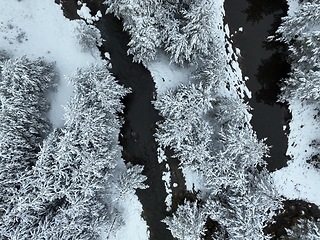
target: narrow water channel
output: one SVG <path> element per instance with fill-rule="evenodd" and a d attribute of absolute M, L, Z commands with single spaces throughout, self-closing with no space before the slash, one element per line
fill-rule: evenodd
<path fill-rule="evenodd" d="M 272 171 L 279 169 L 285 166 L 288 159 L 286 155 L 287 145 L 287 138 L 283 130 L 283 126 L 289 121 L 290 115 L 285 104 L 281 104 L 277 102 L 277 97 L 280 92 L 279 84 L 282 78 L 286 77 L 290 70 L 290 66 L 286 61 L 286 53 L 285 46 L 278 43 L 267 43 L 266 38 L 272 34 L 280 22 L 280 17 L 286 15 L 287 7 L 285 0 L 225 0 L 225 10 L 226 14 L 225 21 L 229 26 L 231 33 L 235 33 L 232 38 L 234 46 L 241 50 L 240 66 L 244 76 L 250 77 L 246 83 L 249 89 L 252 93 L 252 98 L 248 100 L 250 105 L 253 109 L 252 113 L 253 117 L 251 123 L 254 129 L 257 133 L 259 139 L 267 138 L 267 144 L 272 146 L 270 153 L 270 158 L 266 159 L 268 163 L 268 169 Z M 243 27 L 243 32 L 238 31 L 240 27 Z"/>
<path fill-rule="evenodd" d="M 161 119 L 151 103 L 155 89 L 154 83 L 149 71 L 140 64 L 132 63 L 132 56 L 127 56 L 127 45 L 129 41 L 129 36 L 122 30 L 122 23 L 111 15 L 106 15 L 101 19 L 97 25 L 105 41 L 103 45 L 103 51 L 110 52 L 113 73 L 120 83 L 132 89 L 132 93 L 127 96 L 124 101 L 125 107 L 124 119 L 125 123 L 122 128 L 120 142 L 123 147 L 123 156 L 125 160 L 135 164 L 140 164 L 145 166 L 143 173 L 148 177 L 146 183 L 150 187 L 145 190 L 137 190 L 137 194 L 143 206 L 143 216 L 147 223 L 150 229 L 150 239 L 153 240 L 173 239 L 171 233 L 166 229 L 166 225 L 160 221 L 167 216 L 165 201 L 166 196 L 167 196 L 162 178 L 162 174 L 163 170 L 157 159 L 157 147 L 153 135 L 155 132 L 155 123 Z"/>
<path fill-rule="evenodd" d="M 151 103 L 155 90 L 155 86 L 149 71 L 143 65 L 132 62 L 132 57 L 127 55 L 127 45 L 130 39 L 128 34 L 123 31 L 122 21 L 110 14 L 104 15 L 106 8 L 102 3 L 102 0 L 87 0 L 86 3 L 94 15 L 99 9 L 103 16 L 95 25 L 100 30 L 102 38 L 104 39 L 103 46 L 99 48 L 103 57 L 105 52 L 110 53 L 112 67 L 111 71 L 119 82 L 126 87 L 130 87 L 132 91 L 123 101 L 125 108 L 123 116 L 125 122 L 121 130 L 120 143 L 123 148 L 123 157 L 125 161 L 134 164 L 139 164 L 144 166 L 143 174 L 147 176 L 146 184 L 150 187 L 144 190 L 137 189 L 137 193 L 138 197 L 143 207 L 143 217 L 149 227 L 150 235 L 150 240 L 169 240 L 173 239 L 171 232 L 166 229 L 166 225 L 161 222 L 168 214 L 166 210 L 165 199 L 167 195 L 162 177 L 164 168 L 164 164 L 159 164 L 157 157 L 157 147 L 153 135 L 155 132 L 155 123 L 161 119 Z M 62 0 L 65 15 L 71 19 L 75 19 L 79 17 L 76 13 L 77 7 L 77 0 L 68 1 Z M 60 1 L 56 0 L 57 4 Z"/>

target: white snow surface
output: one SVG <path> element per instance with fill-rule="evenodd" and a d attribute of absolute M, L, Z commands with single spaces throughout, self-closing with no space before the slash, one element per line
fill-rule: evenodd
<path fill-rule="evenodd" d="M 301 199 L 316 204 L 320 207 L 320 193 L 319 189 L 320 183 L 320 170 L 315 169 L 314 167 L 306 162 L 311 157 L 314 150 L 310 145 L 312 140 L 318 138 L 319 134 L 319 130 L 318 123 L 314 117 L 317 113 L 312 105 L 303 104 L 299 101 L 291 101 L 289 108 L 292 114 L 292 119 L 290 123 L 290 133 L 288 137 L 288 145 L 287 154 L 293 159 L 288 162 L 288 166 L 274 172 L 273 174 L 278 191 L 288 199 Z"/>
<path fill-rule="evenodd" d="M 59 83 L 57 88 L 57 92 L 51 94 L 52 105 L 49 117 L 52 123 L 55 128 L 64 126 L 64 108 L 73 93 L 73 88 L 68 83 L 68 78 L 79 68 L 86 67 L 90 64 L 100 64 L 104 62 L 100 57 L 99 49 L 94 49 L 89 52 L 83 52 L 76 38 L 76 27 L 79 23 L 76 21 L 71 21 L 64 17 L 63 13 L 60 6 L 54 3 L 54 0 L 36 0 L 16 1 L 0 0 L 1 9 L 0 24 L 0 50 L 5 50 L 14 57 L 19 57 L 25 55 L 31 59 L 42 57 L 47 61 L 52 62 L 56 62 L 56 66 L 59 76 Z M 122 203 L 122 212 L 125 222 L 122 227 L 112 239 L 117 240 L 131 239 L 138 240 L 148 239 L 149 235 L 146 223 L 141 216 L 142 206 L 135 194 L 127 196 L 126 201 Z M 79 14 L 87 19 L 93 19 L 96 18 L 85 14 L 89 11 L 85 5 L 83 5 Z M 101 237 L 102 240 L 111 238 L 105 238 Z"/>
<path fill-rule="evenodd" d="M 153 61 L 146 63 L 146 66 L 150 72 L 153 79 L 155 81 L 157 94 L 160 95 L 164 93 L 170 89 L 174 89 L 181 84 L 187 84 L 190 80 L 191 74 L 195 69 L 195 67 L 184 68 L 177 65 L 173 63 L 170 63 L 170 59 L 163 52 L 159 51 L 158 58 Z"/>
<path fill-rule="evenodd" d="M 288 11 L 288 15 L 293 15 L 294 11 L 296 11 L 299 7 L 299 0 L 287 0 L 289 7 Z"/>
<path fill-rule="evenodd" d="M 115 231 L 114 229 L 104 229 L 100 236 L 100 240 L 141 240 L 149 240 L 149 232 L 148 227 L 146 223 L 142 218 L 141 214 L 143 210 L 140 202 L 138 198 L 135 194 L 127 194 L 124 201 L 117 203 L 117 208 L 122 214 L 122 216 L 125 220 L 124 224 L 120 228 Z"/>

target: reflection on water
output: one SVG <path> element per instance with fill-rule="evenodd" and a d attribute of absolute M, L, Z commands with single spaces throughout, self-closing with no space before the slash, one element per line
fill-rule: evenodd
<path fill-rule="evenodd" d="M 261 89 L 260 89 L 254 94 L 258 103 L 262 102 L 271 106 L 275 104 L 280 104 L 276 101 L 278 101 L 278 97 L 280 93 L 280 80 L 288 76 L 290 69 L 290 65 L 287 61 L 284 54 L 280 52 L 276 51 L 276 52 L 272 54 L 269 58 L 261 60 L 261 64 L 258 67 L 256 77 L 258 81 L 261 85 Z"/>

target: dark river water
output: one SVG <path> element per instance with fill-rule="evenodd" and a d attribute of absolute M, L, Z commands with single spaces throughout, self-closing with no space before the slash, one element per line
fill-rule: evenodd
<path fill-rule="evenodd" d="M 267 144 L 272 146 L 270 153 L 270 158 L 266 159 L 268 163 L 268 169 L 271 171 L 285 167 L 288 159 L 286 155 L 287 145 L 287 138 L 283 130 L 283 125 L 288 123 L 290 115 L 285 104 L 277 103 L 277 97 L 280 92 L 279 84 L 282 78 L 286 77 L 290 70 L 290 66 L 286 61 L 287 56 L 285 46 L 279 43 L 268 43 L 265 38 L 273 34 L 280 22 L 280 17 L 286 15 L 286 1 L 280 0 L 225 0 L 225 10 L 226 14 L 225 21 L 229 26 L 231 33 L 233 33 L 243 26 L 243 32 L 236 33 L 232 39 L 234 43 L 233 45 L 241 50 L 240 66 L 244 76 L 248 76 L 249 80 L 246 83 L 249 89 L 252 93 L 252 98 L 248 100 L 250 105 L 253 109 L 252 113 L 253 115 L 251 123 L 254 129 L 257 133 L 259 139 L 267 138 Z"/>

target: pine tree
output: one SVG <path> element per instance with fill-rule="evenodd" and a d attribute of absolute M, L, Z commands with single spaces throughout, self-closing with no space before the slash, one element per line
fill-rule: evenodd
<path fill-rule="evenodd" d="M 276 32 L 281 34 L 280 40 L 286 43 L 290 43 L 290 41 L 294 39 L 301 40 L 300 38 L 303 37 L 304 33 L 308 32 L 313 30 L 313 27 L 317 25 L 320 19 L 320 4 L 319 0 L 317 0 L 310 2 L 306 1 L 300 4 L 299 8 L 295 14 L 287 16 L 282 18 L 283 22 Z"/>
<path fill-rule="evenodd" d="M 146 176 L 142 175 L 143 167 L 138 165 L 134 166 L 130 165 L 132 164 L 127 164 L 125 169 L 122 173 L 115 181 L 113 185 L 114 186 L 113 201 L 124 201 L 128 195 L 133 194 L 134 194 L 137 188 L 142 189 L 146 189 L 148 186 L 143 183 L 147 178 Z"/>
<path fill-rule="evenodd" d="M 98 47 L 102 46 L 102 40 L 100 32 L 96 27 L 92 25 L 88 25 L 85 21 L 81 20 L 76 20 L 77 25 L 76 28 L 76 37 L 78 42 L 81 47 L 81 50 L 85 52 L 88 51 L 92 51 L 97 45 Z"/>
<path fill-rule="evenodd" d="M 192 202 L 185 201 L 183 205 L 179 205 L 177 210 L 172 217 L 168 217 L 163 220 L 164 223 L 168 225 L 168 228 L 171 232 L 174 237 L 180 240 L 200 240 L 201 236 L 204 232 L 205 228 L 204 227 L 207 217 L 204 211 L 200 208 L 198 206 L 197 202 L 190 203 Z"/>
<path fill-rule="evenodd" d="M 215 4 L 211 1 L 203 0 L 201 1 L 192 1 L 186 4 L 189 8 L 181 8 L 181 12 L 182 18 L 178 20 L 179 22 L 179 26 L 173 25 L 175 27 L 170 27 L 171 31 L 167 34 L 168 38 L 165 43 L 165 49 L 171 56 L 173 62 L 181 64 L 188 62 L 196 63 L 200 59 L 204 59 L 212 54 L 212 46 L 216 44 L 217 40 L 216 41 L 217 36 L 214 35 L 216 26 L 213 17 L 216 13 Z"/>
<path fill-rule="evenodd" d="M 281 239 L 293 240 L 296 239 L 301 239 L 316 240 L 320 238 L 320 223 L 315 221 L 312 221 L 308 219 L 301 219 L 290 229 L 286 229 L 287 233 L 287 235 L 286 236 L 282 236 Z"/>
<path fill-rule="evenodd" d="M 274 215 L 276 210 L 282 208 L 281 199 L 279 197 L 279 193 L 273 187 L 274 184 L 272 179 L 266 169 L 262 170 L 259 174 L 256 170 L 246 175 L 249 180 L 245 192 L 241 193 L 223 192 L 216 194 L 212 193 L 207 201 L 205 209 L 212 220 L 217 221 L 228 234 L 228 239 L 269 239 L 272 237 L 264 235 L 263 230 L 269 220 L 270 221 Z"/>
<path fill-rule="evenodd" d="M 159 10 L 161 13 L 160 1 L 154 0 L 125 0 L 117 1 L 111 0 L 107 0 L 103 3 L 108 6 L 106 13 L 113 13 L 117 17 L 123 19 L 124 23 L 123 27 L 125 31 L 128 31 L 131 36 L 131 39 L 127 46 L 129 46 L 128 53 L 133 55 L 133 61 L 145 63 L 156 58 L 157 50 L 161 44 L 161 31 L 160 33 L 157 20 L 155 16 Z"/>

